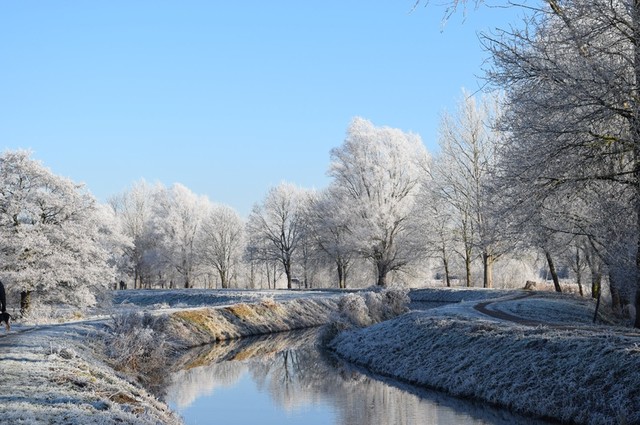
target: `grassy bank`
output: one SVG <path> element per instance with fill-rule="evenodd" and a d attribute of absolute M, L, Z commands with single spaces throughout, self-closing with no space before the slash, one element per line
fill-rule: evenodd
<path fill-rule="evenodd" d="M 184 349 L 217 341 L 317 326 L 326 323 L 337 307 L 337 300 L 330 297 L 314 299 L 296 299 L 279 303 L 264 297 L 261 301 L 250 304 L 241 303 L 224 307 L 161 311 L 157 314 L 138 314 L 128 305 L 123 315 L 116 314 L 113 320 L 99 320 L 34 327 L 17 324 L 11 334 L 0 336 L 0 364 L 2 368 L 2 394 L 0 398 L 0 416 L 4 424 L 63 424 L 67 425 L 94 424 L 181 424 L 182 420 L 169 410 L 168 406 L 148 390 L 167 383 L 151 373 L 160 371 L 165 379 L 171 366 L 189 367 L 204 360 L 196 359 L 183 360 L 180 356 Z M 113 356 L 105 356 L 110 350 Z"/>
<path fill-rule="evenodd" d="M 276 302 L 268 298 L 256 303 L 241 303 L 226 307 L 193 309 L 175 312 L 167 316 L 167 322 L 164 326 L 164 332 L 172 342 L 181 348 L 194 347 L 219 341 L 288 331 L 318 326 L 328 323 L 338 308 L 338 298 L 298 299 L 288 301 Z"/>
<path fill-rule="evenodd" d="M 0 397 L 0 416 L 3 424 L 62 424 L 66 425 L 85 424 L 132 424 L 136 425 L 167 424 L 182 424 L 181 420 L 169 410 L 167 406 L 143 388 L 118 374 L 97 355 L 92 343 L 97 337 L 99 329 L 92 325 L 78 323 L 70 325 L 57 325 L 10 334 L 0 338 L 0 362 L 2 373 L 2 393 Z"/>
<path fill-rule="evenodd" d="M 583 302 L 571 297 L 560 298 L 554 295 L 541 296 L 504 302 L 505 309 L 511 312 L 522 312 L 560 324 L 547 326 L 530 327 L 481 317 L 472 308 L 473 302 L 422 312 L 413 312 L 396 319 L 366 328 L 344 332 L 333 340 L 331 347 L 344 358 L 378 373 L 459 396 L 481 400 L 532 416 L 556 419 L 568 423 L 593 424 L 623 424 L 640 423 L 640 335 L 628 329 L 586 325 L 592 312 Z M 492 307 L 499 310 L 501 302 Z"/>

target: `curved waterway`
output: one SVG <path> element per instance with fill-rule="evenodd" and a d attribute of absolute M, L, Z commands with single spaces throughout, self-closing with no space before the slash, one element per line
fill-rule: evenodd
<path fill-rule="evenodd" d="M 542 424 L 546 423 L 511 414 L 507 411 L 451 397 L 371 375 L 336 358 L 316 345 L 318 331 L 304 331 L 225 342 L 199 348 L 190 352 L 175 366 L 177 371 L 167 378 L 170 383 L 165 389 L 165 398 L 169 405 L 182 416 L 187 425 L 218 424 L 275 424 L 334 425 L 493 424 Z"/>

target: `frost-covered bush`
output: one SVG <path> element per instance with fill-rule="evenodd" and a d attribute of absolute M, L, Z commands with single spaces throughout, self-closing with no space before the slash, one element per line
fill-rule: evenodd
<path fill-rule="evenodd" d="M 387 320 L 408 312 L 408 306 L 410 302 L 409 291 L 407 288 L 399 287 L 389 287 L 382 290 L 383 304 L 385 314 L 383 320 Z"/>
<path fill-rule="evenodd" d="M 358 294 L 355 293 L 344 296 L 339 303 L 339 309 L 340 315 L 336 321 L 342 321 L 352 326 L 361 327 L 368 326 L 372 324 L 391 319 L 408 311 L 408 305 L 410 301 L 407 288 L 395 287 L 391 287 L 376 291 L 369 291 Z"/>
<path fill-rule="evenodd" d="M 369 318 L 372 323 L 377 323 L 384 320 L 385 315 L 385 308 L 383 304 L 383 296 L 381 292 L 376 292 L 370 291 L 363 294 L 364 301 L 369 313 Z"/>
<path fill-rule="evenodd" d="M 340 316 L 345 319 L 350 324 L 360 327 L 369 326 L 372 322 L 370 316 L 369 310 L 366 304 L 364 297 L 358 294 L 349 294 L 340 299 L 339 306 Z"/>
<path fill-rule="evenodd" d="M 117 369 L 135 375 L 140 379 L 148 382 L 157 379 L 157 371 L 162 370 L 166 364 L 167 358 L 171 349 L 171 345 L 164 332 L 166 323 L 165 317 L 152 315 L 148 313 L 138 313 L 132 312 L 113 317 L 111 331 L 105 339 L 105 353 Z"/>
<path fill-rule="evenodd" d="M 271 308 L 275 307 L 276 306 L 276 302 L 273 297 L 274 296 L 264 296 L 260 301 L 261 304 L 266 307 Z"/>
<path fill-rule="evenodd" d="M 76 321 L 85 318 L 85 312 L 81 309 L 66 307 L 68 306 L 41 304 L 31 304 L 31 308 L 27 310 L 21 317 L 19 312 L 14 311 L 10 311 L 14 318 L 14 320 L 19 320 L 23 323 L 29 325 L 38 325 Z"/>

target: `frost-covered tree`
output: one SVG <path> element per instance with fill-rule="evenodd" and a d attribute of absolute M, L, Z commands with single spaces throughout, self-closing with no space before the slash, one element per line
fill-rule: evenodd
<path fill-rule="evenodd" d="M 0 158 L 0 272 L 8 290 L 21 295 L 22 311 L 28 311 L 32 293 L 44 302 L 69 304 L 83 306 L 95 304 L 97 294 L 111 287 L 116 277 L 115 261 L 129 241 L 117 233 L 117 228 L 110 227 L 114 221 L 106 209 L 100 207 L 94 198 L 79 185 L 67 179 L 54 174 L 24 151 L 7 151 Z"/>
<path fill-rule="evenodd" d="M 125 252 L 129 262 L 128 273 L 133 279 L 133 288 L 140 288 L 151 285 L 151 274 L 156 265 L 149 264 L 150 254 L 158 247 L 152 231 L 154 193 L 163 188 L 159 186 L 152 186 L 143 180 L 134 184 L 128 191 L 112 197 L 109 201 L 110 205 L 117 217 L 123 232 L 133 240 L 133 245 Z"/>
<path fill-rule="evenodd" d="M 455 113 L 443 113 L 440 125 L 440 133 L 439 137 L 440 151 L 434 163 L 432 174 L 434 179 L 433 183 L 437 196 L 446 202 L 453 208 L 457 238 L 462 248 L 461 252 L 465 265 L 467 286 L 471 286 L 471 266 L 475 249 L 479 251 L 483 261 L 484 277 L 483 287 L 492 287 L 492 275 L 493 263 L 501 253 L 498 248 L 496 227 L 490 208 L 491 202 L 490 193 L 487 189 L 495 159 L 495 153 L 500 141 L 496 132 L 492 130 L 492 123 L 495 112 L 494 102 L 486 97 L 481 97 L 479 101 L 463 89 L 462 98 Z"/>
<path fill-rule="evenodd" d="M 350 123 L 344 143 L 340 147 L 332 149 L 329 174 L 333 179 L 333 183 L 341 193 L 341 208 L 351 213 L 349 233 L 353 246 L 360 255 L 372 261 L 376 267 L 378 285 L 386 286 L 388 273 L 400 270 L 421 256 L 424 249 L 420 232 L 415 220 L 416 197 L 420 189 L 422 174 L 428 160 L 428 154 L 418 135 L 387 127 L 375 127 L 370 121 L 357 117 Z"/>
<path fill-rule="evenodd" d="M 439 189 L 433 180 L 426 178 L 421 191 L 418 203 L 423 206 L 418 212 L 418 217 L 425 234 L 425 242 L 427 255 L 441 263 L 443 271 L 443 281 L 447 287 L 451 287 L 452 273 L 452 258 L 456 250 L 456 230 L 455 226 L 456 222 L 454 218 L 456 212 L 452 205 L 443 198 Z"/>
<path fill-rule="evenodd" d="M 294 254 L 298 248 L 303 229 L 302 222 L 304 218 L 303 207 L 306 196 L 305 191 L 290 183 L 283 183 L 270 189 L 262 203 L 255 205 L 250 213 L 247 224 L 247 233 L 249 237 L 248 249 L 255 256 L 268 263 L 275 261 L 280 263 L 286 276 L 287 282 L 287 288 L 292 289 L 293 270 L 292 270 Z"/>
<path fill-rule="evenodd" d="M 312 220 L 313 214 L 313 210 L 317 196 L 316 190 L 306 190 L 301 202 L 300 238 L 299 239 L 298 248 L 294 257 L 295 265 L 294 273 L 298 278 L 297 284 L 306 288 L 313 288 L 316 284 L 316 278 L 323 268 L 326 258 L 322 249 L 318 244 L 314 232 Z"/>
<path fill-rule="evenodd" d="M 193 287 L 195 278 L 198 276 L 200 264 L 198 260 L 197 241 L 205 213 L 209 208 L 210 201 L 205 197 L 197 195 L 181 184 L 175 184 L 170 188 L 158 191 L 155 195 L 154 206 L 154 233 L 159 243 L 161 255 L 171 267 L 171 272 L 175 272 L 182 281 L 184 289 Z"/>
<path fill-rule="evenodd" d="M 203 264 L 211 265 L 218 272 L 222 288 L 229 288 L 232 280 L 237 273 L 241 262 L 242 252 L 244 245 L 244 222 L 237 212 L 229 206 L 213 204 L 203 217 L 199 240 L 199 256 Z"/>
<path fill-rule="evenodd" d="M 547 0 L 546 7 L 540 8 L 523 29 L 504 32 L 485 38 L 495 60 L 488 74 L 494 82 L 506 88 L 508 108 L 503 123 L 510 137 L 503 153 L 502 170 L 504 178 L 521 188 L 520 203 L 533 211 L 544 204 L 555 213 L 562 213 L 559 207 L 547 202 L 551 199 L 559 201 L 574 194 L 599 192 L 598 185 L 606 182 L 619 197 L 610 201 L 606 211 L 612 211 L 617 199 L 625 199 L 635 223 L 629 234 L 616 240 L 636 240 L 630 244 L 635 253 L 632 263 L 636 306 L 640 307 L 640 206 L 640 66 L 640 46 L 637 41 L 640 33 L 640 3 L 624 0 L 566 1 Z M 565 213 L 568 232 L 580 221 L 579 227 L 593 227 L 582 224 L 591 222 L 590 216 L 582 216 L 579 221 Z M 624 257 L 628 247 L 622 244 L 618 257 Z M 640 315 L 636 315 L 635 326 L 640 328 Z"/>
<path fill-rule="evenodd" d="M 317 246 L 327 259 L 335 265 L 338 284 L 338 288 L 347 288 L 348 273 L 353 261 L 357 254 L 354 249 L 350 235 L 351 219 L 350 212 L 343 207 L 339 188 L 332 186 L 321 192 L 311 200 L 307 214 L 310 235 Z"/>

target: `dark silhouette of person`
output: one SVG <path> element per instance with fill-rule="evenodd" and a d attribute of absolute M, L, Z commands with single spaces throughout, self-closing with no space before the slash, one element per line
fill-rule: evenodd
<path fill-rule="evenodd" d="M 7 304 L 6 301 L 6 295 L 4 286 L 2 282 L 0 280 L 0 303 L 1 313 L 5 313 Z"/>
<path fill-rule="evenodd" d="M 124 290 L 128 288 L 127 287 L 126 283 L 122 280 L 119 282 L 119 286 L 120 290 Z"/>

